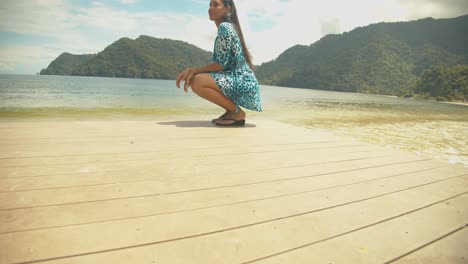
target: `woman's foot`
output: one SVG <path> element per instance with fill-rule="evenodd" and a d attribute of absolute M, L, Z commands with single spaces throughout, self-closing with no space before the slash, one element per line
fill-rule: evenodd
<path fill-rule="evenodd" d="M 246 114 L 241 108 L 238 108 L 238 112 L 237 113 L 233 111 L 228 111 L 222 119 L 219 119 L 214 122 L 215 124 L 223 126 L 235 125 L 240 126 L 245 124 L 245 120 Z"/>
<path fill-rule="evenodd" d="M 228 112 L 227 110 L 224 114 L 219 117 L 215 119 L 212 119 L 212 123 L 216 123 L 216 121 L 224 119 L 228 113 Z"/>

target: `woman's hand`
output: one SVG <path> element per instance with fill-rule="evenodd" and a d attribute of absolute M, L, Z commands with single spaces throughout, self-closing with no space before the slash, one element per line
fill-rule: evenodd
<path fill-rule="evenodd" d="M 176 85 L 179 89 L 180 87 L 180 82 L 183 81 L 184 81 L 184 91 L 186 92 L 188 91 L 188 87 L 190 87 L 192 79 L 195 75 L 199 73 L 197 69 L 195 68 L 188 68 L 179 74 L 176 80 Z"/>

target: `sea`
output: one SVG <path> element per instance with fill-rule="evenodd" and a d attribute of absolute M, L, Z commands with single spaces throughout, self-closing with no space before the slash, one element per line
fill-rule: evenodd
<path fill-rule="evenodd" d="M 269 119 L 296 125 L 311 129 L 323 129 L 342 136 L 347 136 L 362 141 L 387 147 L 405 150 L 425 157 L 429 157 L 468 167 L 468 105 L 408 99 L 389 96 L 337 92 L 261 85 L 260 89 L 264 111 L 260 113 L 247 111 L 249 123 L 255 123 L 255 119 Z M 0 122 L 94 120 L 166 120 L 188 118 L 192 119 L 209 120 L 223 113 L 222 109 L 198 97 L 192 92 L 184 93 L 183 89 L 177 89 L 174 80 L 158 80 L 90 77 L 23 75 L 0 75 Z"/>

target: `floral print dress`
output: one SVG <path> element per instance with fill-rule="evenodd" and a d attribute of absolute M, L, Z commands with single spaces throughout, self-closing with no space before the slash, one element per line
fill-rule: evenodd
<path fill-rule="evenodd" d="M 224 22 L 219 25 L 217 37 L 215 43 L 212 61 L 219 64 L 224 67 L 224 71 L 214 72 L 210 73 L 213 79 L 214 79 L 224 95 L 231 99 L 237 105 L 248 109 L 260 112 L 262 111 L 258 82 L 252 70 L 245 61 L 241 42 L 239 37 L 232 24 L 227 22 Z"/>

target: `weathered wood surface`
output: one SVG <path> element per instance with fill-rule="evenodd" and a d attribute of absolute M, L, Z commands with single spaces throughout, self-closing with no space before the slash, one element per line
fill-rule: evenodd
<path fill-rule="evenodd" d="M 468 263 L 468 168 L 391 149 L 359 142 L 320 130 L 308 129 L 266 120 L 240 128 L 217 128 L 207 121 L 189 121 L 4 122 L 0 124 L 0 263 L 298 263 Z"/>

